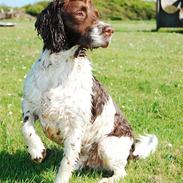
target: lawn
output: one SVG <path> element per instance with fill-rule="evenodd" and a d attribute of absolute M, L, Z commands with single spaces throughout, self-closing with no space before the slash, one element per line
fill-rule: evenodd
<path fill-rule="evenodd" d="M 127 167 L 128 176 L 125 179 L 124 183 L 179 183 L 183 182 L 183 30 L 161 30 L 159 33 L 150 31 L 155 27 L 154 21 L 142 22 L 131 21 L 133 22 L 111 22 L 116 31 L 112 43 L 108 49 L 99 49 L 92 52 L 87 52 L 92 61 L 94 73 L 103 84 L 123 111 L 130 122 L 136 135 L 140 134 L 151 133 L 156 134 L 159 140 L 159 145 L 156 153 L 149 157 L 148 159 L 131 162 Z M 26 149 L 21 133 L 21 125 L 22 121 L 21 106 L 22 90 L 24 77 L 39 54 L 42 47 L 41 41 L 37 36 L 33 25 L 33 21 L 16 21 L 17 26 L 13 28 L 0 28 L 0 183 L 13 183 L 17 182 L 24 183 L 48 183 L 53 181 L 60 162 L 62 157 L 62 148 L 48 140 L 44 136 L 37 122 L 36 127 L 49 150 L 47 159 L 41 164 L 36 164 L 31 161 Z M 106 172 L 87 170 L 73 174 L 71 183 L 95 183 L 101 178 L 102 174 L 106 175 Z"/>

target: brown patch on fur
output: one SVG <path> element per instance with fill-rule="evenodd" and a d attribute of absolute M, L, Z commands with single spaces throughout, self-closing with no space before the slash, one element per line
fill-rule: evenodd
<path fill-rule="evenodd" d="M 38 16 L 36 21 L 35 26 L 39 35 L 43 38 L 44 44 L 44 49 L 48 49 L 53 52 L 57 52 L 68 49 L 77 44 L 81 45 L 82 47 L 89 48 L 92 40 L 89 36 L 90 31 L 93 25 L 95 25 L 98 19 L 98 12 L 94 8 L 90 0 L 55 0 L 49 4 L 48 7 L 43 10 Z"/>
<path fill-rule="evenodd" d="M 101 167 L 103 163 L 103 162 L 100 158 L 98 154 L 98 145 L 97 143 L 93 143 L 91 149 L 90 149 L 88 158 L 85 164 L 86 166 L 91 167 Z"/>
<path fill-rule="evenodd" d="M 95 79 L 97 78 L 93 78 L 93 84 L 92 91 L 93 89 L 92 100 L 92 112 L 91 110 L 92 114 L 91 121 L 93 124 L 95 120 L 96 120 L 97 116 L 101 115 L 104 106 L 109 99 L 109 97 L 107 93 L 105 91 L 101 85 L 98 80 Z"/>
<path fill-rule="evenodd" d="M 94 8 L 91 2 L 91 0 L 68 0 L 67 2 L 65 1 L 63 8 L 63 13 L 62 15 L 66 33 L 67 41 L 69 41 L 69 47 L 71 47 L 77 44 L 85 48 L 89 48 L 92 41 L 92 40 L 89 35 L 92 27 L 95 25 L 98 20 L 98 13 Z"/>
<path fill-rule="evenodd" d="M 44 129 L 44 132 L 49 139 L 54 141 L 58 144 L 62 144 L 63 140 L 61 136 L 61 134 L 60 130 L 56 130 L 49 127 L 48 127 Z"/>
<path fill-rule="evenodd" d="M 133 153 L 135 149 L 135 144 L 133 143 L 131 147 L 129 156 L 128 157 L 128 163 L 129 161 L 130 160 L 131 160 L 135 159 Z"/>
<path fill-rule="evenodd" d="M 35 25 L 36 28 L 39 36 L 40 34 L 44 42 L 44 49 L 48 49 L 52 51 L 53 52 L 58 52 L 66 48 L 67 47 L 66 42 L 66 37 L 65 33 L 64 26 L 61 14 L 62 14 L 63 1 L 59 0 L 55 0 L 55 1 L 50 3 L 47 8 L 45 8 L 38 16 Z"/>
<path fill-rule="evenodd" d="M 53 132 L 51 128 L 49 127 L 47 128 L 46 129 L 46 134 L 49 139 L 52 139 L 53 137 Z"/>
<path fill-rule="evenodd" d="M 73 28 L 77 30 L 77 32 L 79 32 L 83 34 L 89 28 L 98 20 L 99 15 L 97 10 L 95 10 L 91 2 L 91 0 L 82 1 L 82 0 L 70 0 L 66 3 L 65 1 L 64 6 L 64 13 L 68 14 L 70 19 L 72 16 L 72 22 L 76 24 L 73 25 Z"/>
<path fill-rule="evenodd" d="M 59 129 L 56 134 L 57 136 L 61 134 L 61 131 Z"/>
<path fill-rule="evenodd" d="M 114 127 L 112 132 L 107 135 L 110 136 L 114 136 L 118 137 L 127 136 L 133 138 L 132 128 L 131 127 L 128 122 L 123 116 L 122 112 L 120 110 L 117 106 L 118 105 L 114 104 L 116 109 L 116 113 L 114 117 Z"/>
<path fill-rule="evenodd" d="M 124 136 L 133 137 L 132 130 L 128 123 L 126 119 L 125 119 L 118 113 L 116 113 L 115 115 L 114 122 L 115 120 L 114 124 L 114 128 L 112 132 L 107 135 L 109 136 L 113 136 L 120 137 Z"/>

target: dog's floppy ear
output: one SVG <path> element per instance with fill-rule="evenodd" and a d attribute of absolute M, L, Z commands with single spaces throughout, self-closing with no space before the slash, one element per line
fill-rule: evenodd
<path fill-rule="evenodd" d="M 64 1 L 62 0 L 54 0 L 54 1 L 50 3 L 46 9 L 45 9 L 38 15 L 37 20 L 35 24 L 35 28 L 36 28 L 39 36 L 40 34 L 44 42 L 44 49 L 48 49 L 52 51 L 53 52 L 58 52 L 62 50 L 66 49 L 66 37 L 64 29 L 64 26 L 62 18 L 62 10 Z"/>

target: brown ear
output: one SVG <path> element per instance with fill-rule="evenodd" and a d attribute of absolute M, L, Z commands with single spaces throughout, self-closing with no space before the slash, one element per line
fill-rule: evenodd
<path fill-rule="evenodd" d="M 46 9 L 45 9 L 38 15 L 37 20 L 35 24 L 35 28 L 36 28 L 39 36 L 40 34 L 44 42 L 44 49 L 48 49 L 52 51 L 53 52 L 58 52 L 62 50 L 66 49 L 66 37 L 64 29 L 64 26 L 62 18 L 62 14 L 63 0 L 55 0 L 55 1 L 50 3 Z"/>

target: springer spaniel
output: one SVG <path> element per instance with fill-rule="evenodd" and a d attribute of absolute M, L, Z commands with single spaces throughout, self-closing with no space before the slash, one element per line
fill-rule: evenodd
<path fill-rule="evenodd" d="M 100 21 L 97 10 L 95 10 L 90 0 L 54 0 L 39 15 L 35 24 L 38 33 L 42 38 L 44 42 L 44 46 L 40 57 L 35 63 L 26 78 L 24 88 L 24 93 L 22 106 L 23 112 L 23 123 L 22 132 L 30 154 L 32 159 L 37 162 L 42 162 L 46 155 L 46 149 L 34 128 L 34 120 L 39 119 L 44 132 L 48 138 L 61 145 L 64 144 L 64 155 L 54 183 L 68 183 L 73 171 L 86 166 L 94 168 L 101 167 L 105 169 L 113 171 L 113 176 L 109 178 L 103 178 L 99 183 L 110 183 L 122 180 L 126 174 L 125 167 L 129 158 L 132 157 L 146 158 L 150 153 L 155 151 L 158 142 L 155 135 L 151 135 L 141 136 L 136 140 L 133 135 L 130 125 L 112 99 L 106 92 L 99 82 L 92 74 L 92 68 L 90 62 L 86 56 L 86 50 L 101 47 L 107 47 L 111 39 L 113 31 L 111 26 Z"/>

